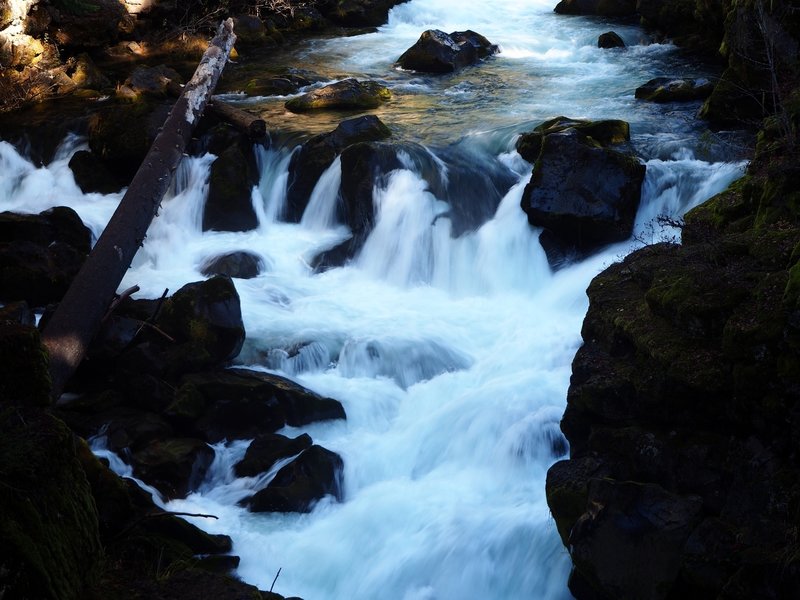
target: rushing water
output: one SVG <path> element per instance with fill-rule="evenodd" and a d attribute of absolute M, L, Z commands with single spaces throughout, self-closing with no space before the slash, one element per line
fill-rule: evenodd
<path fill-rule="evenodd" d="M 744 163 L 722 162 L 726 148 L 710 142 L 692 116 L 698 105 L 661 106 L 635 102 L 632 90 L 649 78 L 669 74 L 702 75 L 669 44 L 650 44 L 636 25 L 613 26 L 631 47 L 607 51 L 596 49 L 596 36 L 612 27 L 600 20 L 554 15 L 549 1 L 412 0 L 392 10 L 388 24 L 370 35 L 310 42 L 287 58 L 296 66 L 309 65 L 333 78 L 348 75 L 381 79 L 393 89 L 395 99 L 377 112 L 400 140 L 424 144 L 373 190 L 378 222 L 360 254 L 347 266 L 315 275 L 308 265 L 313 256 L 345 239 L 349 232 L 335 221 L 341 165 L 337 160 L 323 176 L 300 225 L 281 222 L 290 148 L 256 149 L 262 179 L 253 196 L 260 226 L 246 233 L 202 232 L 200 226 L 211 155 L 186 159 L 121 288 L 138 283 L 145 298 L 201 278 L 198 267 L 210 256 L 243 248 L 261 255 L 268 268 L 259 278 L 237 281 L 248 338 L 240 360 L 254 368 L 278 371 L 344 404 L 348 420 L 283 431 L 292 436 L 303 431 L 344 458 L 344 501 L 322 500 L 311 514 L 250 514 L 236 504 L 270 479 L 234 479 L 231 466 L 247 447 L 244 442 L 216 446 L 217 460 L 199 492 L 167 504 L 174 510 L 216 514 L 220 520 L 198 525 L 233 537 L 241 577 L 267 590 L 281 568 L 274 591 L 311 600 L 370 599 L 565 599 L 569 559 L 558 538 L 543 495 L 547 467 L 567 451 L 558 427 L 587 301 L 584 290 L 594 275 L 640 243 L 632 239 L 555 273 L 550 270 L 537 238 L 518 205 L 532 168 L 512 150 L 515 135 L 552 116 L 625 118 L 632 124 L 633 144 L 648 166 L 636 238 L 651 241 L 675 235 L 651 225 L 658 214 L 677 216 L 725 187 L 743 172 Z M 67 166 L 68 157 L 84 143 L 78 137 L 67 140 L 51 164 L 38 168 L 0 141 L 0 209 L 35 212 L 57 204 L 73 206 L 98 235 L 122 195 L 81 194 Z M 428 27 L 451 31 L 472 28 L 500 45 L 503 52 L 478 67 L 436 78 L 397 71 L 391 64 Z M 331 130 L 342 115 L 290 115 L 273 99 L 247 101 L 285 129 Z M 480 206 L 465 223 L 458 220 L 456 206 Z"/>

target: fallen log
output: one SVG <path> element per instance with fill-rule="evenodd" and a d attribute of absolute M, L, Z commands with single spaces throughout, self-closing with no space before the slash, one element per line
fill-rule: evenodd
<path fill-rule="evenodd" d="M 43 331 L 42 340 L 49 353 L 52 397 L 56 400 L 85 355 L 91 340 L 97 332 L 119 285 L 140 246 L 166 192 L 192 133 L 218 81 L 236 39 L 231 18 L 220 24 L 216 35 L 203 55 L 191 80 L 186 84 L 111 219 Z"/>
<path fill-rule="evenodd" d="M 267 133 L 266 124 L 264 120 L 229 104 L 218 100 L 209 101 L 208 109 L 221 119 L 230 124 L 254 141 L 265 139 Z"/>

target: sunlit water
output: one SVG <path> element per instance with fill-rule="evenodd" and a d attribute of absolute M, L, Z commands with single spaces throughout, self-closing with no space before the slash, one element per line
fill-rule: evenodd
<path fill-rule="evenodd" d="M 323 176 L 300 225 L 281 222 L 290 148 L 255 149 L 262 176 L 253 196 L 260 226 L 246 233 L 200 232 L 211 155 L 186 159 L 121 288 L 138 283 L 145 298 L 202 278 L 198 268 L 208 257 L 242 248 L 262 255 L 267 271 L 252 280 L 236 280 L 248 337 L 239 361 L 254 368 L 280 371 L 319 393 L 341 400 L 349 418 L 282 432 L 294 436 L 304 431 L 344 458 L 344 502 L 322 500 L 311 514 L 249 514 L 236 503 L 266 484 L 274 473 L 237 480 L 231 470 L 247 443 L 220 444 L 211 474 L 197 493 L 167 505 L 174 510 L 218 515 L 218 521 L 197 520 L 202 528 L 232 536 L 242 578 L 267 590 L 281 568 L 274 591 L 307 599 L 494 600 L 567 598 L 568 557 L 557 535 L 543 495 L 546 469 L 567 450 L 558 427 L 587 301 L 584 290 L 593 276 L 641 242 L 675 236 L 652 225 L 658 214 L 677 216 L 722 189 L 743 173 L 744 163 L 700 161 L 725 157 L 726 148 L 710 142 L 692 116 L 698 105 L 679 107 L 636 103 L 632 90 L 650 77 L 676 72 L 697 75 L 670 45 L 645 45 L 646 37 L 635 25 L 613 27 L 633 48 L 608 51 L 596 49 L 597 36 L 612 26 L 592 19 L 554 16 L 550 2 L 413 0 L 391 11 L 389 24 L 369 35 L 308 43 L 291 59 L 330 74 L 379 78 L 393 88 L 395 99 L 377 112 L 400 140 L 426 144 L 373 190 L 378 220 L 361 253 L 347 266 L 315 275 L 308 265 L 313 256 L 345 239 L 349 232 L 334 217 L 342 166 L 337 160 Z M 617 244 L 582 262 L 553 273 L 519 203 L 532 168 L 513 151 L 514 135 L 560 113 L 573 117 L 614 117 L 631 121 L 634 146 L 649 166 L 634 240 Z M 33 212 L 58 204 L 73 206 L 97 235 L 122 195 L 81 194 L 66 164 L 83 140 L 68 139 L 50 165 L 38 168 L 0 141 L 0 209 Z M 430 26 L 449 31 L 471 28 L 501 45 L 502 54 L 457 75 L 434 78 L 396 71 L 392 62 Z M 285 129 L 330 130 L 342 116 L 290 116 L 273 100 L 251 101 Z M 500 185 L 486 215 L 462 233 L 450 211 L 456 203 L 479 205 Z"/>

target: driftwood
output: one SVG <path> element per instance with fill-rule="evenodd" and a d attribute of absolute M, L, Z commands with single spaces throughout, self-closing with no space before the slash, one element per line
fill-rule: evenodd
<path fill-rule="evenodd" d="M 264 120 L 229 104 L 218 100 L 214 100 L 208 103 L 207 109 L 212 112 L 221 119 L 235 127 L 236 129 L 245 134 L 253 141 L 261 140 L 265 138 L 267 133 L 266 124 Z"/>
<path fill-rule="evenodd" d="M 42 340 L 49 353 L 53 398 L 57 399 L 84 356 L 92 339 L 98 330 L 119 285 L 138 249 L 142 244 L 147 230 L 159 207 L 194 129 L 216 85 L 236 39 L 231 18 L 221 24 L 191 79 L 185 86 L 119 205 L 86 261 L 43 331 Z"/>

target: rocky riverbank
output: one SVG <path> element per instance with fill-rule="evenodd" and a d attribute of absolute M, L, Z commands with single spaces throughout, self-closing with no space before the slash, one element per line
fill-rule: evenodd
<path fill-rule="evenodd" d="M 798 260 L 800 256 L 798 137 L 800 14 L 787 3 L 639 2 L 638 7 L 646 22 L 695 47 L 707 45 L 695 33 L 709 27 L 707 40 L 721 40 L 726 68 L 701 113 L 718 126 L 763 120 L 756 154 L 744 179 L 686 215 L 681 244 L 661 243 L 643 248 L 599 275 L 588 288 L 590 307 L 582 329 L 584 343 L 576 356 L 562 428 L 571 445 L 570 458 L 549 469 L 547 499 L 574 564 L 570 587 L 577 599 L 646 598 L 793 598 L 800 587 L 797 508 L 800 504 L 797 422 L 800 399 Z"/>

